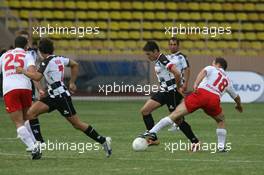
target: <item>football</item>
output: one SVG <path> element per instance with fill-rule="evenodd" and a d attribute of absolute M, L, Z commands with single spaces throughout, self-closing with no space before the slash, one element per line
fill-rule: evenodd
<path fill-rule="evenodd" d="M 147 146 L 148 148 L 148 144 L 146 140 L 146 139 L 138 137 L 138 138 L 135 139 L 132 144 L 132 147 L 134 151 L 142 151 L 146 150 Z"/>

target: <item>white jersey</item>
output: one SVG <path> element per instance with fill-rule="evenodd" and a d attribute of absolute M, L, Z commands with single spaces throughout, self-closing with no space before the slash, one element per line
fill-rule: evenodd
<path fill-rule="evenodd" d="M 41 62 L 39 67 L 38 72 L 44 75 L 46 82 L 47 80 L 48 86 L 48 92 L 51 97 L 52 97 L 65 93 L 69 96 L 70 94 L 67 89 L 63 82 L 64 76 L 64 68 L 69 65 L 70 59 L 62 56 L 50 55 L 50 56 Z"/>
<path fill-rule="evenodd" d="M 160 55 L 156 61 L 155 62 L 155 69 L 156 75 L 160 84 L 160 87 L 161 91 L 165 91 L 167 92 L 176 89 L 176 84 L 174 75 L 168 70 L 170 66 L 174 65 L 173 64 L 164 54 L 160 54 Z"/>
<path fill-rule="evenodd" d="M 213 66 L 208 66 L 203 69 L 206 71 L 206 76 L 199 85 L 198 88 L 201 88 L 206 90 L 212 93 L 219 95 L 221 97 L 226 91 L 233 99 L 237 97 L 238 95 L 233 88 L 232 82 L 230 80 L 225 71 L 221 68 L 217 68 Z"/>
<path fill-rule="evenodd" d="M 22 74 L 17 74 L 16 71 L 16 67 L 22 67 L 26 70 L 27 70 L 29 66 L 35 66 L 35 62 L 33 58 L 30 54 L 26 54 L 26 51 L 20 48 L 16 48 L 8 51 L 1 56 L 0 61 L 0 66 L 3 76 L 3 95 L 4 95 L 9 92 L 16 89 L 27 89 L 31 90 L 31 83 L 29 78 Z"/>
<path fill-rule="evenodd" d="M 168 59 L 169 60 L 175 65 L 177 69 L 181 74 L 181 83 L 184 83 L 184 75 L 183 71 L 187 68 L 190 67 L 187 57 L 179 51 L 178 52 L 168 55 L 166 55 Z"/>

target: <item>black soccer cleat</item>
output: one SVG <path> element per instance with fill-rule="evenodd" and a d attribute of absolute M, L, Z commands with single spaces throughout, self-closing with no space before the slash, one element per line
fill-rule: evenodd
<path fill-rule="evenodd" d="M 230 152 L 225 148 L 221 149 L 218 149 L 218 153 L 225 153 Z"/>
<path fill-rule="evenodd" d="M 160 143 L 160 142 L 157 137 L 156 133 L 151 133 L 148 131 L 144 132 L 146 133 L 140 135 L 140 137 L 145 138 L 147 141 L 149 146 L 154 145 L 159 145 Z"/>
<path fill-rule="evenodd" d="M 32 160 L 36 160 L 41 159 L 42 155 L 40 145 L 37 141 L 35 144 L 35 148 L 33 149 L 31 153 L 32 157 Z"/>

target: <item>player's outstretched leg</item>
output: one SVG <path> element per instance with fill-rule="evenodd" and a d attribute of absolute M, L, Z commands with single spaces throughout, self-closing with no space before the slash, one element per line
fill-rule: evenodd
<path fill-rule="evenodd" d="M 169 116 L 165 117 L 158 122 L 149 132 L 152 133 L 156 133 L 158 132 L 163 128 L 169 125 L 171 125 L 175 122 L 179 120 L 181 120 L 182 117 L 188 114 L 188 112 L 184 103 L 183 101 L 182 103 L 177 106 L 177 107 Z"/>
<path fill-rule="evenodd" d="M 17 134 L 18 136 L 25 145 L 33 151 L 31 151 L 32 157 L 32 159 L 36 160 L 41 158 L 41 151 L 37 142 L 35 144 L 34 141 L 34 136 L 30 134 L 30 133 L 26 127 L 24 125 L 23 112 L 21 111 L 18 111 L 10 113 L 11 120 L 13 121 L 16 126 L 17 130 Z"/>
<path fill-rule="evenodd" d="M 70 117 L 65 118 L 72 124 L 72 126 L 75 128 L 84 132 L 86 135 L 102 145 L 106 153 L 106 156 L 109 157 L 110 157 L 112 153 L 111 144 L 111 139 L 110 137 L 106 137 L 99 135 L 95 129 L 90 125 L 81 121 L 79 117 L 76 115 L 74 115 Z"/>
<path fill-rule="evenodd" d="M 44 140 L 42 136 L 40 127 L 40 123 L 38 118 L 35 119 L 31 120 L 30 119 L 29 123 L 32 130 L 34 136 L 36 140 L 42 143 L 44 143 Z"/>
<path fill-rule="evenodd" d="M 217 127 L 216 132 L 218 139 L 218 151 L 221 152 L 227 152 L 226 148 L 225 150 L 225 145 L 227 132 L 225 128 L 224 115 L 225 114 L 221 113 L 218 116 L 214 117 L 213 117 L 217 123 Z"/>
<path fill-rule="evenodd" d="M 161 106 L 161 104 L 151 99 L 149 99 L 144 105 L 141 109 L 140 111 L 142 115 L 147 131 L 151 130 L 153 128 L 154 124 L 154 120 L 151 113 L 153 111 L 159 107 Z M 149 140 L 149 145 L 158 145 L 160 143 L 157 137 L 153 138 Z"/>
<path fill-rule="evenodd" d="M 181 103 L 181 104 L 177 106 L 177 107 L 169 116 L 165 117 L 158 122 L 149 132 L 151 134 L 159 132 L 161 129 L 167 126 L 171 125 L 175 122 L 180 122 L 178 121 L 182 120 L 179 127 L 181 127 L 181 129 L 188 138 L 192 141 L 194 149 L 193 147 L 192 151 L 196 151 L 198 149 L 199 145 L 199 141 L 195 136 L 192 131 L 190 125 L 182 119 L 183 117 L 184 116 L 188 114 L 188 112 L 187 110 L 184 102 Z"/>

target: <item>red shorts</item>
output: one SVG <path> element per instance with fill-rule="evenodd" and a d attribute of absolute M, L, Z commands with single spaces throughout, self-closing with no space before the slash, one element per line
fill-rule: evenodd
<path fill-rule="evenodd" d="M 191 113 L 195 111 L 200 108 L 204 110 L 204 112 L 210 116 L 214 117 L 218 115 L 222 112 L 222 109 L 220 103 L 220 97 L 217 95 L 206 90 L 202 89 L 198 89 L 197 91 L 192 93 L 186 97 L 184 99 L 186 107 L 188 112 Z"/>
<path fill-rule="evenodd" d="M 32 91 L 27 89 L 17 89 L 13 90 L 4 95 L 4 100 L 6 108 L 6 111 L 9 113 L 24 109 L 30 107 L 32 103 Z"/>

